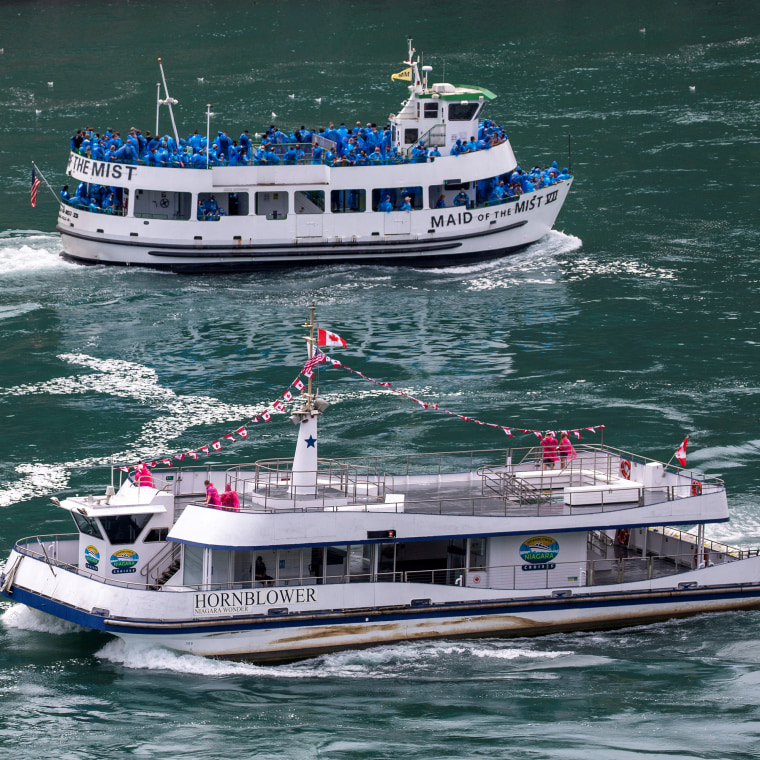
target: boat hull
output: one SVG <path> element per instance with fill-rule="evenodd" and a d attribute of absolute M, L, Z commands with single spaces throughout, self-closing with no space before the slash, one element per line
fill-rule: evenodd
<path fill-rule="evenodd" d="M 467 590 L 418 584 L 371 584 L 375 606 L 360 608 L 272 608 L 253 614 L 216 616 L 203 619 L 187 614 L 194 590 L 154 591 L 109 586 L 61 569 L 53 577 L 47 564 L 27 557 L 13 570 L 14 584 L 2 594 L 10 599 L 84 627 L 113 634 L 123 639 L 204 656 L 265 661 L 278 661 L 313 656 L 333 651 L 410 641 L 498 636 L 530 636 L 564 631 L 595 630 L 636 625 L 711 612 L 760 608 L 760 558 L 756 557 L 685 573 L 656 585 L 653 581 L 605 587 L 603 591 L 582 588 L 516 592 L 478 590 L 480 599 L 464 599 Z M 362 583 L 319 587 L 331 604 L 350 597 Z M 5 568 L 12 568 L 18 556 L 14 551 Z M 259 593 L 276 596 L 274 589 Z M 304 592 L 307 601 L 315 595 Z"/>

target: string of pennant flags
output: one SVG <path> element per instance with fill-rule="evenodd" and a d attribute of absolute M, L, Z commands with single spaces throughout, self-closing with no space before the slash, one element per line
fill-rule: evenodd
<path fill-rule="evenodd" d="M 142 461 L 137 464 L 119 466 L 118 469 L 127 472 L 138 469 L 144 466 L 155 467 L 161 464 L 171 467 L 176 463 L 187 459 L 196 461 L 202 456 L 208 456 L 239 440 L 247 440 L 249 433 L 248 426 L 258 423 L 271 421 L 273 412 L 285 412 L 285 404 L 294 400 L 292 388 L 299 392 L 303 391 L 306 386 L 302 378 L 312 379 L 316 367 L 322 363 L 334 368 L 340 368 L 376 385 L 387 389 L 392 393 L 408 399 L 426 409 L 438 411 L 460 420 L 502 430 L 509 438 L 514 436 L 513 430 L 523 434 L 532 434 L 541 439 L 544 433 L 539 430 L 506 426 L 455 413 L 436 404 L 423 401 L 403 391 L 392 387 L 392 383 L 375 379 L 358 370 L 353 369 L 316 348 L 314 354 L 304 365 L 298 375 L 278 399 L 266 405 L 264 410 L 236 429 L 205 445 L 167 457 L 146 462 Z M 582 431 L 588 431 L 592 433 L 605 428 L 605 424 L 560 431 L 573 435 L 580 441 Z M 332 341 L 328 341 L 326 345 L 338 345 L 345 346 L 345 341 L 331 333 Z"/>

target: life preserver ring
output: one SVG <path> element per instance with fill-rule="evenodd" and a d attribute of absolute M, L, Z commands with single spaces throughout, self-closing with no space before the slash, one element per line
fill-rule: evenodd
<path fill-rule="evenodd" d="M 692 496 L 698 496 L 702 494 L 702 485 L 700 481 L 696 480 L 692 480 L 691 485 L 691 492 Z"/>
<path fill-rule="evenodd" d="M 630 530 L 625 528 L 616 530 L 615 541 L 618 545 L 627 546 L 629 541 L 630 535 Z"/>
<path fill-rule="evenodd" d="M 620 473 L 622 477 L 626 479 L 630 479 L 631 467 L 631 462 L 626 459 L 622 459 L 620 463 Z"/>

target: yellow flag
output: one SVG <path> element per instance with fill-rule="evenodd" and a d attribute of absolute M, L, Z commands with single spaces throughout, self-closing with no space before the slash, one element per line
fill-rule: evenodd
<path fill-rule="evenodd" d="M 412 69 L 410 67 L 406 69 L 391 76 L 391 81 L 400 80 L 411 81 Z"/>

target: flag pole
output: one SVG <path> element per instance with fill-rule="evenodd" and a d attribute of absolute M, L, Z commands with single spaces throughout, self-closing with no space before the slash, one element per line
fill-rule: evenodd
<path fill-rule="evenodd" d="M 55 192 L 52 188 L 43 174 L 36 165 L 34 161 L 32 161 L 33 168 L 39 175 L 57 202 L 58 201 L 60 204 L 60 198 Z"/>
<path fill-rule="evenodd" d="M 314 346 L 315 342 L 314 335 L 315 321 L 314 323 L 315 307 L 315 302 L 312 302 L 310 309 L 310 315 L 309 322 L 302 326 L 309 328 L 309 335 L 306 339 L 307 343 L 307 359 L 311 359 L 314 354 Z M 312 376 L 307 378 L 306 406 L 304 411 L 312 412 L 312 384 L 314 367 L 312 369 Z"/>

